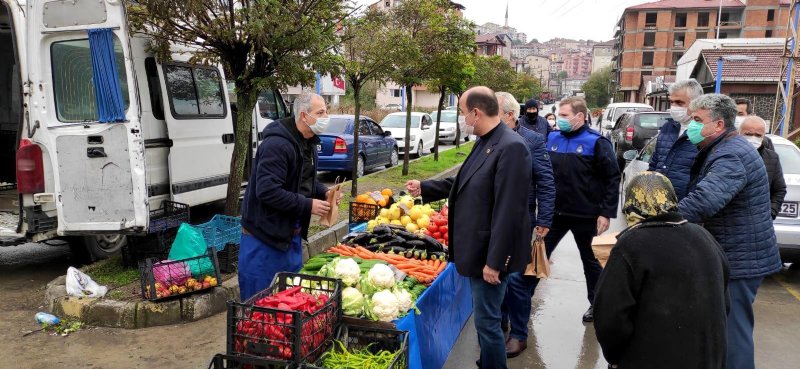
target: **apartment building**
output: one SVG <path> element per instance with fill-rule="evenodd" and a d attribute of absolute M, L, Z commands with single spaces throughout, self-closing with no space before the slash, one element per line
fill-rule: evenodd
<path fill-rule="evenodd" d="M 591 73 L 596 72 L 608 66 L 612 65 L 612 61 L 614 54 L 614 40 L 606 42 L 600 43 L 595 44 L 592 49 Z"/>
<path fill-rule="evenodd" d="M 550 78 L 550 73 L 551 63 L 549 57 L 545 56 L 534 55 L 530 55 L 525 58 L 525 65 L 524 72 L 534 77 L 539 78 L 543 86 L 548 86 Z"/>
<path fill-rule="evenodd" d="M 572 78 L 575 77 L 586 77 L 592 72 L 592 53 L 588 52 L 570 52 L 562 55 L 562 60 L 564 63 L 563 70 L 567 72 L 568 77 Z"/>
<path fill-rule="evenodd" d="M 613 63 L 618 85 L 618 97 L 621 101 L 638 102 L 644 101 L 640 89 L 643 76 L 662 76 L 675 75 L 677 62 L 685 52 L 697 39 L 756 38 L 784 38 L 789 15 L 789 0 L 663 0 L 630 7 L 623 12 L 617 25 L 615 39 Z M 720 4 L 722 4 L 722 12 L 718 22 Z"/>

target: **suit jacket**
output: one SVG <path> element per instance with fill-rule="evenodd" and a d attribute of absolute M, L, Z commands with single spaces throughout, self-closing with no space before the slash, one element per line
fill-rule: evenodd
<path fill-rule="evenodd" d="M 423 200 L 427 202 L 449 198 L 449 259 L 455 262 L 457 271 L 464 276 L 481 278 L 486 265 L 502 273 L 521 272 L 530 261 L 531 228 L 527 202 L 531 178 L 531 157 L 523 138 L 501 123 L 479 152 L 474 147 L 467 160 L 475 160 L 466 172 L 461 169 L 457 176 L 442 180 L 421 182 Z"/>

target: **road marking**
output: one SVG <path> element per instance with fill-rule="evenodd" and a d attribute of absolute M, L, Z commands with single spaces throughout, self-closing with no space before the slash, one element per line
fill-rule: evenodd
<path fill-rule="evenodd" d="M 781 275 L 774 275 L 772 278 L 785 289 L 794 297 L 799 301 L 800 301 L 800 292 L 793 288 L 790 284 L 786 282 L 785 277 Z"/>

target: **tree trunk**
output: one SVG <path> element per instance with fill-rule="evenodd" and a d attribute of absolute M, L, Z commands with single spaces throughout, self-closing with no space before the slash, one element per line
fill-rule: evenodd
<path fill-rule="evenodd" d="M 440 86 L 440 96 L 437 113 L 437 119 L 435 127 L 435 133 L 434 156 L 434 161 L 439 161 L 439 134 L 438 134 L 440 127 L 442 107 L 445 97 L 446 89 L 444 86 Z"/>
<path fill-rule="evenodd" d="M 241 187 L 244 168 L 251 143 L 252 117 L 258 95 L 251 85 L 239 86 L 237 82 L 236 91 L 238 112 L 234 130 L 235 142 L 231 160 L 227 191 L 225 210 L 225 215 L 235 216 L 239 216 L 239 199 L 241 191 Z"/>
<path fill-rule="evenodd" d="M 410 84 L 405 86 L 406 92 L 406 118 L 405 141 L 405 152 L 402 173 L 403 176 L 407 176 L 409 172 L 410 142 L 411 115 L 412 93 L 413 85 Z"/>
<path fill-rule="evenodd" d="M 357 167 L 359 155 L 359 141 L 360 119 L 360 113 L 361 105 L 360 100 L 361 84 L 351 84 L 354 92 L 355 106 L 354 118 L 353 147 L 352 167 L 351 176 L 352 180 L 351 191 L 351 195 L 354 199 L 358 193 L 358 171 Z"/>
<path fill-rule="evenodd" d="M 456 148 L 458 149 L 460 148 L 461 140 L 461 133 L 459 120 L 460 110 L 458 107 L 458 102 L 460 99 L 461 95 L 459 92 L 457 95 L 456 106 L 457 106 L 456 111 Z"/>

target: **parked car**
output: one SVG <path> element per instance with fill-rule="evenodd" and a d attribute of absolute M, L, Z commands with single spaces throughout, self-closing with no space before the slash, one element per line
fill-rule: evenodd
<path fill-rule="evenodd" d="M 393 111 L 400 111 L 402 110 L 402 106 L 399 104 L 386 104 L 381 108 L 382 110 Z"/>
<path fill-rule="evenodd" d="M 671 114 L 664 112 L 629 112 L 623 114 L 617 121 L 609 137 L 614 147 L 620 170 L 624 168 L 626 161 L 623 157 L 624 152 L 631 150 L 641 150 L 649 140 L 658 133 L 660 128 L 669 120 Z"/>
<path fill-rule="evenodd" d="M 441 120 L 439 128 L 439 136 L 440 142 L 451 143 L 454 145 L 457 143 L 456 140 L 457 133 L 456 129 L 458 121 L 457 120 L 457 111 L 442 110 Z M 461 140 L 468 141 L 468 137 L 464 137 L 464 124 L 460 124 Z M 437 116 L 437 112 L 433 111 L 430 115 L 434 126 L 436 124 Z"/>
<path fill-rule="evenodd" d="M 321 142 L 318 147 L 319 158 L 318 169 L 322 171 L 340 171 L 352 174 L 353 162 L 353 155 L 358 154 L 357 174 L 360 178 L 369 168 L 384 167 L 388 168 L 397 165 L 399 156 L 397 141 L 391 136 L 391 132 L 385 131 L 369 117 L 361 117 L 359 128 L 359 149 L 355 151 L 353 147 L 354 139 L 354 115 L 331 115 L 330 124 L 319 137 Z"/>
<path fill-rule="evenodd" d="M 790 141 L 778 136 L 768 135 L 774 145 L 775 149 L 779 156 L 787 189 L 787 193 L 777 218 L 773 222 L 778 244 L 783 262 L 800 262 L 800 149 Z M 624 189 L 630 180 L 637 174 L 647 170 L 649 166 L 649 161 L 655 149 L 657 136 L 649 141 L 641 151 L 629 150 L 623 156 L 630 161 L 622 174 L 622 185 Z"/>
<path fill-rule="evenodd" d="M 600 131 L 604 136 L 609 137 L 614 125 L 623 114 L 627 112 L 634 112 L 655 111 L 650 105 L 637 103 L 612 103 L 607 106 L 603 115 L 599 126 L 601 130 Z"/>
<path fill-rule="evenodd" d="M 432 126 L 432 118 L 428 113 L 411 112 L 411 123 L 409 152 L 419 156 L 425 155 L 433 149 L 436 133 Z M 406 112 L 396 112 L 388 115 L 381 121 L 380 125 L 385 131 L 389 131 L 396 140 L 400 153 L 405 153 L 406 116 Z"/>

